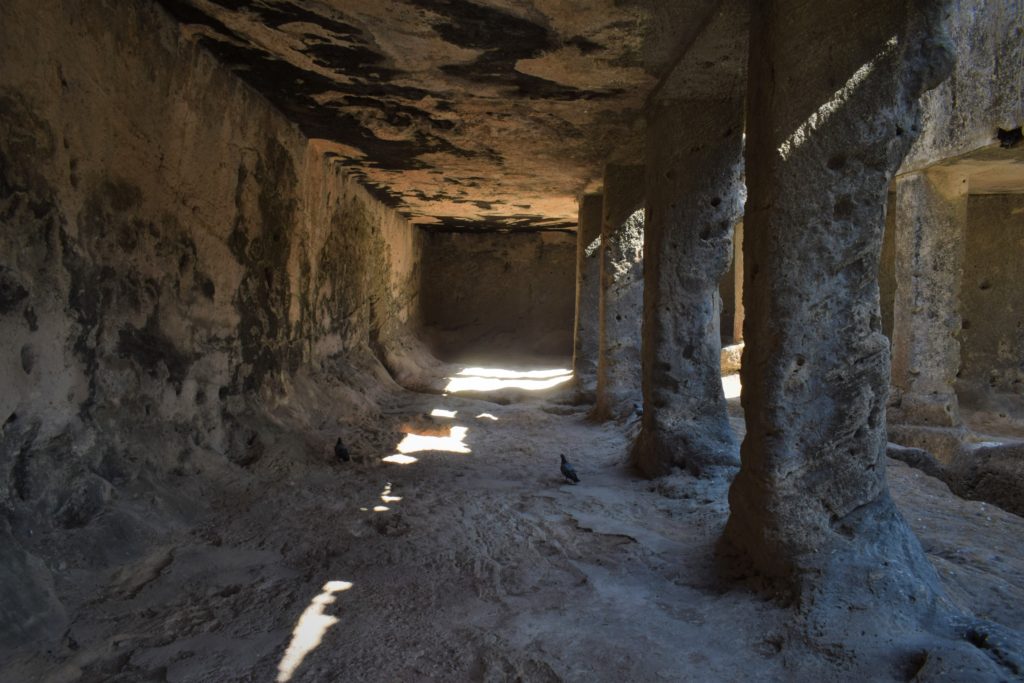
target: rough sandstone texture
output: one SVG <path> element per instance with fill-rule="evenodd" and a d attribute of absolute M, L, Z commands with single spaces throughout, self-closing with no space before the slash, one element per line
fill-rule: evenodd
<path fill-rule="evenodd" d="M 926 450 L 889 443 L 887 450 L 888 456 L 897 459 L 942 481 L 957 495 L 963 498 L 992 503 L 1024 518 L 1024 443 L 1013 441 L 1003 443 L 990 441 L 986 442 L 962 444 L 956 453 L 945 464 Z"/>
<path fill-rule="evenodd" d="M 887 187 L 918 129 L 918 95 L 949 75 L 952 54 L 941 27 L 943 8 L 934 2 L 881 3 L 844 2 L 818 7 L 788 0 L 758 3 L 752 19 L 746 168 L 749 197 L 745 221 L 746 312 L 743 403 L 747 429 L 740 470 L 730 489 L 730 513 L 723 549 L 737 549 L 756 571 L 795 591 L 810 639 L 837 643 L 860 633 L 861 650 L 895 662 L 902 656 L 893 635 L 976 669 L 978 678 L 997 680 L 1008 672 L 997 663 L 1000 654 L 966 643 L 962 618 L 946 608 L 937 575 L 890 498 L 885 477 L 885 405 L 889 382 L 888 342 L 881 332 L 877 277 Z M 927 658 L 907 668 L 933 678 L 940 670 Z M 827 45 L 828 52 L 808 60 L 807 45 Z M 991 642 L 1012 643 L 1014 636 L 994 629 Z"/>
<path fill-rule="evenodd" d="M 957 427 L 961 422 L 954 384 L 960 365 L 960 321 L 959 300 L 967 216 L 967 178 L 961 174 L 937 171 L 901 175 L 896 179 L 895 232 L 895 257 L 896 289 L 893 309 L 892 364 L 892 420 L 902 423 L 947 427 Z"/>
<path fill-rule="evenodd" d="M 610 164 L 605 168 L 600 252 L 600 270 L 598 369 L 594 415 L 596 419 L 618 418 L 630 412 L 641 397 L 641 328 L 643 319 L 644 239 L 644 168 L 640 166 Z"/>
<path fill-rule="evenodd" d="M 647 220 L 644 233 L 643 412 L 641 433 L 632 453 L 633 464 L 650 477 L 664 474 L 677 465 L 698 474 L 739 463 L 738 452 L 729 423 L 721 381 L 720 360 L 721 349 L 719 281 L 728 269 L 732 254 L 732 230 L 742 211 L 745 192 L 742 180 L 742 100 L 662 101 L 648 113 L 647 172 Z"/>
<path fill-rule="evenodd" d="M 971 195 L 968 200 L 968 213 L 960 304 L 960 314 L 963 319 L 960 332 L 961 364 L 956 386 L 959 393 L 968 395 L 975 405 L 988 406 L 1002 398 L 1011 398 L 1013 403 L 1024 403 L 1024 301 L 1020 296 L 1024 283 L 1024 272 L 1021 267 L 1024 257 L 1024 194 L 1003 194 L 999 195 Z"/>
<path fill-rule="evenodd" d="M 956 51 L 956 62 L 951 78 L 922 97 L 922 131 L 902 164 L 897 181 L 889 236 L 896 252 L 893 279 L 882 279 L 883 295 L 898 283 L 909 298 L 897 293 L 894 309 L 894 409 L 889 418 L 892 439 L 901 443 L 925 448 L 947 464 L 959 455 L 970 432 L 959 426 L 958 406 L 987 410 L 1003 419 L 1024 416 L 1020 401 L 1008 392 L 985 387 L 978 364 L 965 368 L 968 357 L 978 357 L 966 345 L 987 347 L 1007 341 L 1005 310 L 994 297 L 990 306 L 969 309 L 959 295 L 976 301 L 985 276 L 975 283 L 959 274 L 966 244 L 995 217 L 972 216 L 973 197 L 1024 193 L 1024 146 L 1000 148 L 998 134 L 1024 124 L 1024 82 L 1019 78 L 1024 57 L 1024 4 L 1019 0 L 964 0 L 945 19 Z M 990 263 L 995 273 L 1012 253 L 1012 239 L 1000 244 Z M 1006 345 L 1001 361 L 990 355 L 985 361 L 1002 368 L 1019 362 Z M 979 331 L 959 330 L 961 316 L 971 325 L 981 323 Z M 883 253 L 883 271 L 890 257 Z M 921 255 L 908 258 L 918 247 Z"/>
<path fill-rule="evenodd" d="M 13 0 L 4 4 L 0 33 L 0 261 L 0 525 L 4 551 L 0 557 L 0 639 L 7 645 L 61 633 L 62 611 L 52 598 L 50 570 L 34 556 L 68 530 L 128 554 L 152 534 L 160 514 L 104 514 L 109 504 L 142 494 L 159 509 L 162 492 L 179 496 L 196 484 L 174 474 L 248 467 L 261 457 L 263 445 L 243 424 L 252 405 L 287 406 L 303 376 L 326 371 L 335 383 L 387 383 L 381 362 L 398 378 L 410 376 L 418 349 L 403 330 L 417 319 L 418 247 L 416 230 L 346 176 L 329 150 L 307 139 L 272 107 L 187 39 L 160 8 L 146 3 L 77 3 Z M 370 410 L 358 391 L 341 390 L 332 398 L 355 418 Z M 110 553 L 103 550 L 88 560 L 101 563 Z"/>
<path fill-rule="evenodd" d="M 220 0 L 156 0 L 184 25 L 194 41 L 219 59 L 296 123 L 307 136 L 332 141 L 343 162 L 382 198 L 417 222 L 446 228 L 503 229 L 574 226 L 576 197 L 595 177 L 605 159 L 619 146 L 634 146 L 643 133 L 633 128 L 649 90 L 673 68 L 679 46 L 692 41 L 717 3 L 712 0 L 639 0 L 626 3 L 615 0 L 527 0 L 520 2 L 472 2 L 468 0 L 351 0 L 344 2 L 265 0 L 254 3 Z"/>
<path fill-rule="evenodd" d="M 596 390 L 599 347 L 600 317 L 600 244 L 603 206 L 603 196 L 599 194 L 586 194 L 580 199 L 576 252 L 576 308 L 574 338 L 573 371 L 577 386 L 584 395 L 593 395 Z"/>
<path fill-rule="evenodd" d="M 890 505 L 884 479 L 885 411 L 889 370 L 888 342 L 881 333 L 877 281 L 885 190 L 918 128 L 918 95 L 947 76 L 952 60 L 939 28 L 941 11 L 906 2 L 898 8 L 862 7 L 863 3 L 844 3 L 825 12 L 779 0 L 760 7 L 752 21 L 746 176 L 749 196 L 745 221 L 745 354 L 742 371 L 747 432 L 742 449 L 743 464 L 730 492 L 732 513 L 726 535 L 766 574 L 797 581 L 836 550 L 843 562 L 858 558 L 875 543 L 891 547 L 906 543 L 903 561 L 921 565 L 910 536 Z M 821 40 L 832 45 L 827 58 L 808 60 L 801 47 Z M 861 28 L 857 40 L 840 28 L 855 21 Z"/>
<path fill-rule="evenodd" d="M 947 15 L 946 22 L 955 50 L 955 64 L 951 77 L 934 89 L 923 95 L 921 133 L 903 162 L 900 173 L 920 170 L 940 161 L 966 154 L 996 143 L 996 128 L 1010 129 L 1024 125 L 1024 81 L 1020 77 L 1024 56 L 1024 2 L 1020 0 L 958 0 L 954 10 Z"/>
<path fill-rule="evenodd" d="M 1020 425 L 1024 417 L 1024 398 L 1022 392 L 1022 318 L 1019 305 L 1019 260 L 1024 251 L 1020 213 L 1024 203 L 1020 194 L 971 194 L 966 197 L 966 226 L 942 234 L 944 210 L 931 220 L 903 215 L 909 245 L 901 246 L 912 258 L 903 260 L 903 295 L 908 297 L 916 282 L 916 300 L 902 302 L 904 314 L 899 326 L 905 334 L 916 333 L 917 347 L 894 342 L 892 408 L 888 413 L 890 439 L 908 446 L 923 448 L 948 465 L 986 433 L 1021 436 Z M 880 285 L 884 330 L 892 337 L 894 303 L 896 298 L 896 193 L 891 193 L 881 262 Z M 898 384 L 901 376 L 920 387 L 932 387 L 915 398 L 906 401 Z M 928 189 L 933 184 L 909 174 L 897 177 L 896 183 L 910 182 L 911 187 Z M 951 427 L 953 413 L 946 413 L 944 406 L 970 416 L 966 426 Z M 960 167 L 939 166 L 926 173 L 948 175 Z M 925 361 L 912 373 L 907 372 L 907 361 L 916 358 Z M 960 261 L 963 265 L 958 275 L 953 272 Z M 951 207 L 944 199 L 938 206 Z"/>
<path fill-rule="evenodd" d="M 424 338 L 439 357 L 456 360 L 468 356 L 487 355 L 499 360 L 525 355 L 570 357 L 573 345 L 574 281 L 573 273 L 576 256 L 576 234 L 564 231 L 547 231 L 498 234 L 432 232 L 424 234 L 421 297 Z"/>
<path fill-rule="evenodd" d="M 943 479 L 956 494 L 966 498 L 993 503 L 1008 511 L 1024 517 L 1024 441 L 1003 444 L 988 442 L 966 445 L 943 471 Z"/>

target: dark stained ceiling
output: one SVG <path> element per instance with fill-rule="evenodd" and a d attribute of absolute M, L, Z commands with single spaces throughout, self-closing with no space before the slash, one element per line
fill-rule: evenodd
<path fill-rule="evenodd" d="M 642 137 L 642 108 L 651 91 L 681 79 L 668 76 L 705 24 L 715 25 L 717 0 L 155 0 L 181 23 L 183 30 L 296 123 L 309 138 L 327 140 L 338 159 L 377 196 L 423 226 L 449 230 L 557 229 L 575 227 L 577 195 L 600 180 L 602 163 L 611 156 L 636 154 Z M 720 50 L 735 51 L 735 40 L 718 41 Z M 743 52 L 727 55 L 739 64 Z"/>

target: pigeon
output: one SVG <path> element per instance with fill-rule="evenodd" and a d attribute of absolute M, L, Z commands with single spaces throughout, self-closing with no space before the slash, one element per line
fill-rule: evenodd
<path fill-rule="evenodd" d="M 563 454 L 560 455 L 561 460 L 560 471 L 564 478 L 574 484 L 579 482 L 579 478 L 573 466 L 568 462 Z"/>
<path fill-rule="evenodd" d="M 335 455 L 340 462 L 349 462 L 350 456 L 348 449 L 344 445 L 341 438 L 339 437 L 334 447 Z"/>

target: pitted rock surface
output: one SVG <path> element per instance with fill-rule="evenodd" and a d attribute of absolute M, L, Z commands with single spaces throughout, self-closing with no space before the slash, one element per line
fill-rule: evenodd
<path fill-rule="evenodd" d="M 576 198 L 616 146 L 638 147 L 640 111 L 648 94 L 678 58 L 678 45 L 689 45 L 715 2 L 691 0 L 666 8 L 645 0 L 627 2 L 566 0 L 431 0 L 316 2 L 309 0 L 157 0 L 181 25 L 184 32 L 272 102 L 309 137 L 331 141 L 339 158 L 377 197 L 419 223 L 450 231 L 571 228 L 576 225 Z"/>

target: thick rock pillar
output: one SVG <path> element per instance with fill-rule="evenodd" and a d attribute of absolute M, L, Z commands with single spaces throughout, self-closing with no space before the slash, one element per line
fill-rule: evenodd
<path fill-rule="evenodd" d="M 893 412 L 890 421 L 916 425 L 955 427 L 961 423 L 954 385 L 960 364 L 960 345 L 957 337 L 961 324 L 959 303 L 967 212 L 967 179 L 959 174 L 933 170 L 896 177 L 895 234 L 896 265 L 895 270 L 896 287 L 892 353 Z"/>
<path fill-rule="evenodd" d="M 603 210 L 603 196 L 599 194 L 588 194 L 581 197 L 578 216 L 576 266 L 576 312 L 574 342 L 573 369 L 577 387 L 585 394 L 592 394 L 596 387 L 599 346 L 600 314 L 600 244 Z"/>
<path fill-rule="evenodd" d="M 739 459 L 728 417 L 721 381 L 720 361 L 721 349 L 719 283 L 731 263 L 733 227 L 741 214 L 744 197 L 742 174 L 742 101 L 672 101 L 661 103 L 649 113 L 646 176 L 647 216 L 644 245 L 643 393 L 644 409 L 641 434 L 633 450 L 633 461 L 648 477 L 663 474 L 678 465 L 698 474 L 723 466 L 738 466 Z"/>
<path fill-rule="evenodd" d="M 845 600 L 888 601 L 890 609 L 920 601 L 919 610 L 938 589 L 937 577 L 890 499 L 885 477 L 886 411 L 890 364 L 889 344 L 881 330 L 878 277 L 887 187 L 919 130 L 919 95 L 948 76 L 953 62 L 941 25 L 943 6 L 933 0 L 838 0 L 823 5 L 792 0 L 752 2 L 746 153 L 747 205 L 745 217 L 745 351 L 741 373 L 747 433 L 741 448 L 742 465 L 729 493 L 731 512 L 724 538 L 763 574 L 776 578 L 819 606 Z"/>
<path fill-rule="evenodd" d="M 599 312 L 599 354 L 594 419 L 617 418 L 630 411 L 641 396 L 641 367 L 640 356 L 643 295 L 644 171 L 643 166 L 609 165 L 605 169 L 600 257 L 601 281 Z"/>

